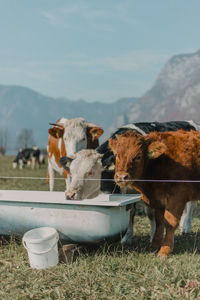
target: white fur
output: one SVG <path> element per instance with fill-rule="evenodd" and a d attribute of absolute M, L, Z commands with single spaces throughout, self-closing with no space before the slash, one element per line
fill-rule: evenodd
<path fill-rule="evenodd" d="M 128 128 L 133 129 L 140 133 L 144 136 L 147 134 L 141 129 L 135 125 L 133 124 L 127 124 L 129 125 L 125 125 L 120 128 Z"/>
<path fill-rule="evenodd" d="M 90 199 L 96 197 L 100 193 L 101 173 L 103 169 L 101 161 L 101 155 L 96 152 L 97 151 L 90 149 L 82 150 L 76 154 L 75 158 L 72 162 L 70 168 L 71 182 L 66 191 L 66 196 L 70 197 L 71 195 L 75 195 L 74 198 L 75 199 L 81 200 L 86 198 Z M 89 180 L 94 179 L 96 180 Z"/>
<path fill-rule="evenodd" d="M 190 121 L 187 121 L 190 125 L 194 127 L 197 131 L 200 131 L 200 125 L 199 125 L 192 120 L 188 120 Z"/>

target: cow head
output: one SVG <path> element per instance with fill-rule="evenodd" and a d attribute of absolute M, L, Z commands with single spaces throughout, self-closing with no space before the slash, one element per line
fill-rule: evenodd
<path fill-rule="evenodd" d="M 68 157 L 74 157 L 75 153 L 83 149 L 92 148 L 96 148 L 98 145 L 98 139 L 103 133 L 103 129 L 94 124 L 88 123 L 82 118 L 70 119 L 61 118 L 61 119 L 57 121 L 57 123 L 50 124 L 54 126 L 48 130 L 49 134 L 53 136 L 55 138 L 59 140 L 62 139 L 64 143 L 65 147 L 65 150 Z"/>
<path fill-rule="evenodd" d="M 66 199 L 72 199 L 77 200 L 90 199 L 95 197 L 100 194 L 101 178 L 101 173 L 103 169 L 101 159 L 102 155 L 98 154 L 95 150 L 88 149 L 86 150 L 82 150 L 76 154 L 74 159 L 67 157 L 62 157 L 60 160 L 61 165 L 67 170 L 70 171 L 71 180 L 70 184 L 67 188 L 66 193 Z"/>
<path fill-rule="evenodd" d="M 158 141 L 153 141 L 147 136 L 142 136 L 132 131 L 128 131 L 121 135 L 116 137 L 116 139 L 109 139 L 109 147 L 113 152 L 116 158 L 115 176 L 115 180 L 120 187 L 125 187 L 134 188 L 134 180 L 139 179 L 143 179 L 145 169 L 148 164 L 150 160 L 158 158 L 160 155 L 164 154 L 166 150 L 166 146 L 162 142 Z"/>

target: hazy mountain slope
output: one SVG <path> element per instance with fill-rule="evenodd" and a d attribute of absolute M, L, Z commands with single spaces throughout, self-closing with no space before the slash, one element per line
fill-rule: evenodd
<path fill-rule="evenodd" d="M 152 88 L 141 99 L 133 98 L 124 98 L 119 100 L 114 103 L 108 104 L 97 102 L 90 103 L 83 100 L 71 101 L 67 99 L 61 98 L 56 99 L 42 95 L 30 89 L 17 86 L 0 86 L 0 103 L 1 107 L 0 114 L 0 128 L 7 128 L 10 144 L 9 148 L 12 149 L 16 146 L 16 138 L 22 129 L 32 129 L 36 143 L 41 147 L 45 147 L 47 142 L 49 123 L 54 122 L 61 117 L 71 118 L 80 117 L 84 117 L 87 121 L 95 123 L 103 127 L 105 132 L 101 141 L 109 137 L 110 133 L 123 124 L 140 121 L 157 121 L 180 120 L 187 120 L 192 119 L 200 123 L 200 51 L 196 52 L 197 53 L 177 55 L 171 58 L 165 65 Z"/>
<path fill-rule="evenodd" d="M 79 117 L 83 117 L 89 122 L 95 123 L 103 127 L 105 131 L 105 137 L 106 139 L 107 128 L 111 126 L 117 116 L 127 109 L 133 103 L 138 99 L 134 98 L 126 98 L 118 100 L 114 103 L 108 104 L 97 102 L 90 103 L 83 100 L 73 101 L 62 98 L 56 99 L 42 95 L 30 89 L 17 86 L 0 86 L 0 124 L 1 128 L 7 128 L 10 145 L 9 146 L 10 149 L 14 148 L 16 143 L 16 138 L 20 131 L 25 128 L 33 130 L 33 135 L 37 144 L 41 147 L 45 147 L 47 142 L 49 123 L 54 122 L 61 117 L 72 118 Z"/>
<path fill-rule="evenodd" d="M 200 123 L 200 51 L 192 54 L 184 54 L 175 56 L 170 59 L 161 71 L 161 72 L 153 87 L 138 101 L 129 108 L 126 113 L 118 117 L 124 120 L 125 123 L 139 121 L 160 121 L 192 119 Z"/>

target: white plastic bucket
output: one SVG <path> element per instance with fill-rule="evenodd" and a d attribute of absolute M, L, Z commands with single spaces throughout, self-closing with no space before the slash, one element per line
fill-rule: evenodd
<path fill-rule="evenodd" d="M 30 264 L 31 267 L 37 269 L 44 269 L 58 264 L 58 247 L 57 243 L 59 239 L 59 237 L 58 233 L 55 228 L 49 227 L 41 227 L 39 228 L 33 229 L 25 233 L 22 240 L 23 244 L 26 249 L 27 250 Z"/>

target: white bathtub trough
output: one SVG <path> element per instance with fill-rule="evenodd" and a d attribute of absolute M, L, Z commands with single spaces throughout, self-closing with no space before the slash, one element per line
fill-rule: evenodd
<path fill-rule="evenodd" d="M 130 210 L 128 205 L 140 200 L 140 195 L 114 195 L 102 194 L 95 198 L 91 199 L 86 199 L 81 201 L 69 200 L 64 200 L 64 192 L 31 191 L 6 190 L 0 190 L 0 234 L 11 235 L 22 235 L 29 230 L 34 228 L 46 226 L 53 227 L 58 231 L 60 239 L 72 242 L 85 243 L 96 243 L 105 239 L 123 235 L 128 226 Z"/>

